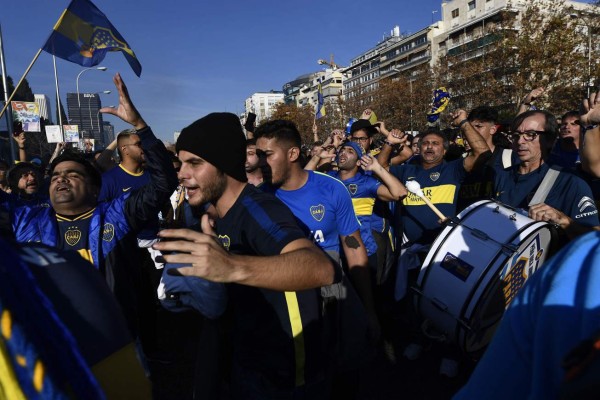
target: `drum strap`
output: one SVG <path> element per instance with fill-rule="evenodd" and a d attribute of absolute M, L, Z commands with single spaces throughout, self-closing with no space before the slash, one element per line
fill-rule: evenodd
<path fill-rule="evenodd" d="M 503 168 L 506 168 L 504 169 L 511 167 L 512 163 L 512 150 L 510 149 L 503 149 L 502 154 L 502 160 Z"/>
<path fill-rule="evenodd" d="M 528 207 L 538 204 L 543 203 L 561 171 L 561 167 L 554 166 L 549 169 L 546 173 L 541 183 L 530 202 L 529 201 Z"/>

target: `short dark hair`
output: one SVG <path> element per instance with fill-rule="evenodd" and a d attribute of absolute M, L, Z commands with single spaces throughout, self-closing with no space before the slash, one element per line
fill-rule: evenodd
<path fill-rule="evenodd" d="M 262 123 L 255 131 L 253 136 L 257 139 L 262 138 L 271 139 L 275 139 L 279 142 L 287 142 L 290 147 L 296 147 L 301 148 L 301 136 L 296 126 L 293 122 L 285 120 L 276 120 Z"/>
<path fill-rule="evenodd" d="M 118 133 L 117 138 L 117 151 L 120 159 L 123 160 L 123 158 L 121 148 L 121 144 L 123 140 L 128 139 L 132 135 L 137 135 L 137 133 L 135 129 L 127 129 Z"/>
<path fill-rule="evenodd" d="M 71 161 L 81 164 L 84 168 L 93 185 L 100 189 L 101 185 L 101 175 L 99 171 L 93 166 L 94 165 L 79 153 L 74 152 L 70 150 L 65 150 L 61 155 L 54 159 L 50 165 L 49 172 L 50 176 L 52 176 L 53 172 L 57 165 L 62 162 Z"/>
<path fill-rule="evenodd" d="M 448 137 L 437 129 L 435 128 L 428 128 L 426 131 L 418 135 L 418 146 L 421 147 L 422 142 L 425 137 L 429 135 L 435 135 L 443 139 L 443 146 L 445 150 L 449 150 L 449 142 Z"/>
<path fill-rule="evenodd" d="M 252 139 L 247 139 L 246 142 L 246 147 L 251 146 L 255 146 L 256 144 L 256 139 L 254 138 L 250 138 Z"/>
<path fill-rule="evenodd" d="M 581 127 L 581 124 L 579 120 L 580 116 L 580 115 L 579 111 L 575 110 L 571 110 L 562 115 L 561 120 L 561 121 L 565 121 L 563 120 L 570 117 L 575 117 L 578 121 L 578 123 Z"/>
<path fill-rule="evenodd" d="M 559 126 L 555 116 L 549 112 L 544 110 L 529 110 L 517 116 L 513 121 L 511 125 L 511 132 L 516 132 L 525 119 L 535 115 L 542 115 L 545 117 L 544 130 L 544 134 L 539 135 L 540 141 L 540 145 L 542 152 L 542 157 L 545 161 L 550 154 L 558 136 Z"/>
<path fill-rule="evenodd" d="M 477 120 L 485 122 L 496 123 L 498 119 L 498 112 L 490 106 L 479 106 L 473 109 L 472 109 L 468 116 L 467 120 L 471 122 Z"/>

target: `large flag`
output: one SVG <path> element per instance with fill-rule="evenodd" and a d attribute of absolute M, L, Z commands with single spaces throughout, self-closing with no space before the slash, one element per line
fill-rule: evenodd
<path fill-rule="evenodd" d="M 90 0 L 72 0 L 69 6 L 63 13 L 54 27 L 53 31 L 44 46 L 43 50 L 60 58 L 76 63 L 85 67 L 91 67 L 99 64 L 109 51 L 121 51 L 137 76 L 141 74 L 141 66 L 135 54 L 125 40 L 102 12 Z"/>
<path fill-rule="evenodd" d="M 319 83 L 318 88 L 318 102 L 317 106 L 316 115 L 315 114 L 316 119 L 319 119 L 327 114 L 324 106 L 324 99 L 321 86 Z"/>

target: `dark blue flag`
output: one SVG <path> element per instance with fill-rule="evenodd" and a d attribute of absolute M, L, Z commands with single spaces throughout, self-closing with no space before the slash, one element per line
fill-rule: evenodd
<path fill-rule="evenodd" d="M 90 0 L 73 0 L 61 16 L 44 46 L 43 50 L 60 58 L 76 63 L 85 67 L 91 67 L 99 64 L 109 51 L 121 51 L 137 76 L 141 74 L 141 65 L 133 51 L 125 40 L 102 12 Z"/>

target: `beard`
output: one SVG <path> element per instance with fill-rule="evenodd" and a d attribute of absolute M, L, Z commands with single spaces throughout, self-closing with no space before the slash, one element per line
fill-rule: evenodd
<path fill-rule="evenodd" d="M 218 200 L 223 194 L 227 186 L 227 180 L 226 176 L 222 171 L 218 171 L 216 175 L 210 181 L 206 181 L 203 185 L 199 186 L 199 190 L 198 195 L 192 197 L 188 200 L 190 205 L 194 206 L 198 206 L 206 203 L 210 203 L 215 204 Z"/>

